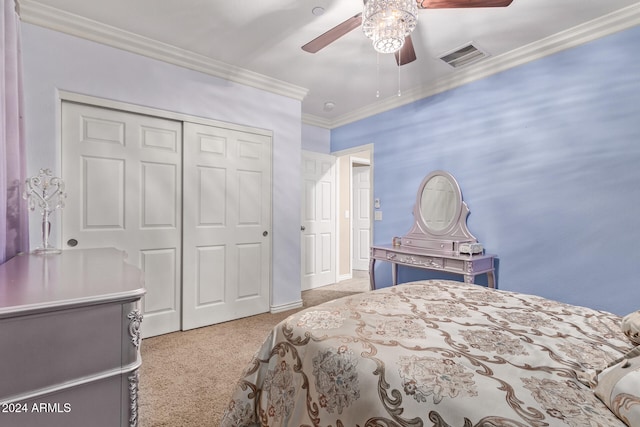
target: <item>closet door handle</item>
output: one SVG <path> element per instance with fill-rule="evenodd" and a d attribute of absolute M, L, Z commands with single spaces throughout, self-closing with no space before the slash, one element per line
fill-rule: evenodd
<path fill-rule="evenodd" d="M 301 231 L 305 231 L 306 229 L 306 227 L 305 226 L 301 226 L 300 230 L 301 228 Z"/>
<path fill-rule="evenodd" d="M 268 235 L 268 231 L 264 231 L 263 234 L 264 238 L 265 237 Z"/>

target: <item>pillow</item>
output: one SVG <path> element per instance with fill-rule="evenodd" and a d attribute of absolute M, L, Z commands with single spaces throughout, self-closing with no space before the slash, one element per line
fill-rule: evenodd
<path fill-rule="evenodd" d="M 597 397 L 601 399 L 610 410 L 630 427 L 640 427 L 640 346 L 635 348 L 625 355 L 619 362 L 608 367 L 597 375 L 597 384 L 594 391 Z"/>
<path fill-rule="evenodd" d="M 636 311 L 625 316 L 622 320 L 621 327 L 624 334 L 636 345 L 640 345 L 640 311 Z"/>

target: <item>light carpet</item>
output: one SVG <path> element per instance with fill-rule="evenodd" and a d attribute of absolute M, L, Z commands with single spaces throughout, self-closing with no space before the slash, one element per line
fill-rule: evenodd
<path fill-rule="evenodd" d="M 272 328 L 279 322 L 300 309 L 274 314 L 268 313 L 188 331 L 172 333 L 143 340 L 141 350 L 143 363 L 140 372 L 139 397 L 139 426 L 144 427 L 176 426 L 189 427 L 219 426 L 222 415 L 228 403 L 237 380 Z M 302 292 L 303 308 L 314 306 L 323 302 L 368 290 L 368 275 L 360 273 L 350 280 L 324 287 Z"/>

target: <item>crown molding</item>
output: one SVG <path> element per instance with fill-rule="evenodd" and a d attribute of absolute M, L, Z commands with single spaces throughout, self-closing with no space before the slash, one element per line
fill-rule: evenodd
<path fill-rule="evenodd" d="M 253 87 L 301 101 L 308 94 L 308 89 L 218 61 L 193 52 L 160 42 L 73 14 L 30 0 L 18 0 L 18 8 L 21 21 L 68 34 L 176 65 L 237 83 Z"/>
<path fill-rule="evenodd" d="M 331 120 L 319 119 L 323 126 L 331 129 L 351 123 L 419 100 L 463 85 L 544 57 L 603 37 L 636 26 L 640 24 L 640 3 L 616 11 L 604 16 L 495 57 L 490 58 L 472 65 L 467 68 L 463 68 L 444 78 L 440 79 L 431 85 L 421 87 L 403 92 L 401 97 L 393 96 L 381 100 Z M 308 115 L 304 118 L 311 122 L 315 121 Z"/>
<path fill-rule="evenodd" d="M 152 58 L 234 82 L 302 101 L 308 93 L 308 89 L 218 61 L 198 54 L 125 31 L 30 0 L 18 0 L 18 9 L 22 21 Z M 328 119 L 308 114 L 302 114 L 302 122 L 306 124 L 331 129 L 363 119 L 463 85 L 541 58 L 635 26 L 640 24 L 640 3 L 625 8 L 498 56 L 493 57 L 459 70 L 433 84 L 405 91 L 401 97 L 393 96 L 378 101 L 333 119 Z"/>
<path fill-rule="evenodd" d="M 315 115 L 303 113 L 301 118 L 303 124 L 305 124 L 323 128 L 330 129 L 336 126 L 333 126 L 333 120 L 323 118 Z"/>

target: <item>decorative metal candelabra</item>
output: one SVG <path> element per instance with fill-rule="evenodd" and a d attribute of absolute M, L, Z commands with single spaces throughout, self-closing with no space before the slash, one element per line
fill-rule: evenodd
<path fill-rule="evenodd" d="M 51 229 L 50 216 L 55 210 L 64 208 L 64 200 L 66 197 L 64 190 L 64 183 L 62 179 L 52 176 L 51 169 L 40 169 L 39 174 L 27 179 L 25 183 L 25 190 L 22 197 L 28 201 L 30 211 L 34 211 L 37 204 L 40 209 L 42 217 L 42 246 L 34 250 L 33 253 L 40 254 L 52 254 L 59 253 L 62 251 L 50 245 L 49 241 L 49 237 Z"/>

